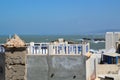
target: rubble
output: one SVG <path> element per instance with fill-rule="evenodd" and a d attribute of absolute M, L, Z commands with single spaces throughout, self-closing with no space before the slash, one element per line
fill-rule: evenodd
<path fill-rule="evenodd" d="M 8 39 L 6 43 L 4 45 L 5 47 L 10 48 L 15 47 L 16 48 L 25 47 L 25 43 L 22 39 L 21 40 L 19 36 L 15 34 L 12 38 Z"/>

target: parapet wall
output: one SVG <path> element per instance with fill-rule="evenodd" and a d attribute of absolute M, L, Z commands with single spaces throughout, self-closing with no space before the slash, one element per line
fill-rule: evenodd
<path fill-rule="evenodd" d="M 27 80 L 86 80 L 86 74 L 85 65 L 85 61 L 84 56 L 78 55 L 80 56 L 76 55 L 78 56 L 74 55 L 27 55 L 26 60 L 27 60 L 26 67 Z"/>
<path fill-rule="evenodd" d="M 49 59 L 49 72 L 50 70 L 49 75 L 50 80 L 86 80 L 86 75 L 85 64 L 85 60 L 83 56 L 79 56 L 73 55 L 69 56 L 61 55 L 63 56 L 58 55 L 56 56 L 50 56 Z"/>
<path fill-rule="evenodd" d="M 119 65 L 109 64 L 99 64 L 95 67 L 97 67 L 97 75 L 104 74 L 118 74 L 118 72 L 120 68 L 120 66 Z"/>
<path fill-rule="evenodd" d="M 48 60 L 47 62 L 47 56 L 43 55 L 42 56 L 38 55 L 32 55 L 34 56 L 29 55 L 27 56 L 26 57 L 26 61 L 27 59 L 26 63 L 26 67 L 27 71 L 26 69 L 27 80 L 48 80 L 48 62 L 47 64 Z"/>
<path fill-rule="evenodd" d="M 94 80 L 96 77 L 96 60 L 94 56 L 96 55 L 92 54 L 91 57 L 86 60 L 86 80 Z"/>

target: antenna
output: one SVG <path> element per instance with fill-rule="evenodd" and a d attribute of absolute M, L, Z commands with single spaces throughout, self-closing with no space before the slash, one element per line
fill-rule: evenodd
<path fill-rule="evenodd" d="M 9 33 L 9 39 L 11 39 L 11 35 Z"/>

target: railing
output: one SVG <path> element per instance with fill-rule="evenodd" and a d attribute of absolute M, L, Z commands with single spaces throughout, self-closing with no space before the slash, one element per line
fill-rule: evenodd
<path fill-rule="evenodd" d="M 48 55 L 46 54 L 53 55 L 81 55 L 82 53 L 82 49 L 83 49 L 82 45 L 78 44 L 61 44 L 57 45 L 59 44 L 53 45 L 55 44 L 51 44 L 47 45 L 43 45 L 35 46 L 37 45 L 33 46 L 28 46 L 27 51 L 28 49 L 28 54 L 39 55 Z"/>
<path fill-rule="evenodd" d="M 28 49 L 28 54 L 39 54 L 37 55 L 41 54 L 45 55 L 48 54 L 48 47 L 46 46 L 28 46 L 27 51 Z"/>
<path fill-rule="evenodd" d="M 51 50 L 49 50 L 51 55 L 80 55 L 82 52 L 82 46 L 77 44 L 71 44 L 63 45 L 65 44 L 62 44 L 58 45 L 50 45 L 49 49 Z"/>

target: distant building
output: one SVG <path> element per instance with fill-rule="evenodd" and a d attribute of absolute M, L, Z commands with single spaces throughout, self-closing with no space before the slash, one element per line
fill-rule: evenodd
<path fill-rule="evenodd" d="M 109 64 L 120 64 L 120 32 L 113 32 L 115 33 L 111 32 L 107 32 L 106 35 L 106 51 L 103 55 L 103 62 Z"/>
<path fill-rule="evenodd" d="M 106 44 L 105 45 L 106 51 L 107 51 L 113 47 L 114 47 L 114 43 L 113 32 L 107 32 L 105 36 L 106 40 Z"/>
<path fill-rule="evenodd" d="M 106 40 L 105 49 L 106 47 L 106 52 L 110 50 L 112 48 L 116 48 L 116 42 L 119 41 L 120 37 L 120 32 L 107 32 L 105 36 Z"/>

